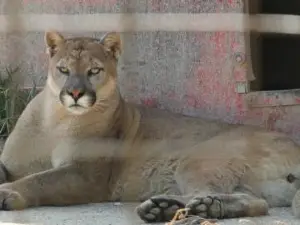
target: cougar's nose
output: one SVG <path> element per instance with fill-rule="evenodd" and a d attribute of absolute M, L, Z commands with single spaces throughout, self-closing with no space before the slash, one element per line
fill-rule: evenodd
<path fill-rule="evenodd" d="M 76 101 L 81 97 L 84 95 L 84 90 L 80 89 L 68 89 L 67 92 L 70 96 L 72 96 L 75 101 Z"/>

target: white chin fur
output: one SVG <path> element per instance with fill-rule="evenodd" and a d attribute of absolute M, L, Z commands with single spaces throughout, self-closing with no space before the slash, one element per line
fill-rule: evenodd
<path fill-rule="evenodd" d="M 90 106 L 89 105 L 89 97 L 87 96 L 82 96 L 82 97 L 78 99 L 77 104 L 80 106 L 76 106 L 70 107 L 71 106 L 75 104 L 75 103 L 74 99 L 70 96 L 68 95 L 64 95 L 63 98 L 64 105 L 69 112 L 76 115 L 81 115 L 87 112 Z"/>
<path fill-rule="evenodd" d="M 86 113 L 87 111 L 88 113 L 88 109 L 78 106 L 76 107 L 68 107 L 67 110 L 72 114 L 77 115 L 81 115 Z"/>
<path fill-rule="evenodd" d="M 79 105 L 84 107 L 85 108 L 89 108 L 90 107 L 89 103 L 90 101 L 88 100 L 90 100 L 88 96 L 84 95 L 82 97 L 78 99 L 77 104 L 79 104 Z"/>

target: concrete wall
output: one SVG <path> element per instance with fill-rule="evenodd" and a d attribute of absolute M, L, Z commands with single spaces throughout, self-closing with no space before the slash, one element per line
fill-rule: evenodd
<path fill-rule="evenodd" d="M 297 118 L 299 113 L 299 106 L 274 107 L 266 104 L 262 107 L 250 107 L 247 94 L 240 94 L 236 91 L 237 83 L 247 81 L 247 72 L 249 68 L 246 51 L 244 34 L 237 32 L 183 32 L 148 31 L 144 32 L 123 32 L 124 48 L 124 53 L 119 66 L 119 80 L 122 92 L 126 99 L 151 106 L 163 108 L 176 112 L 188 115 L 220 119 L 232 123 L 248 123 L 286 132 L 296 137 L 300 130 L 300 122 Z M 102 0 L 17 0 L 23 3 L 23 12 L 29 14 L 40 14 L 79 15 L 85 13 L 122 13 L 126 12 L 151 13 L 212 13 L 243 12 L 244 0 Z M 21 34 L 12 33 L 8 36 L 1 34 L 0 45 L 0 66 L 15 64 L 18 60 L 22 62 L 22 73 L 25 80 L 25 85 L 31 85 L 31 79 L 36 80 L 39 85 L 43 85 L 45 80 L 47 67 L 47 57 L 44 52 L 43 33 L 34 31 Z M 105 33 L 101 32 L 85 32 L 76 34 L 89 36 L 100 37 Z M 6 3 L 13 0 L 1 0 L 1 14 L 7 11 Z M 73 33 L 63 33 L 67 35 L 76 35 Z M 80 19 L 77 24 L 80 26 Z"/>

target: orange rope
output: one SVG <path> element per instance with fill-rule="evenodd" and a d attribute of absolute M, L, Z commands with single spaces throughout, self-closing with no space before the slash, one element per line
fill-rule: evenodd
<path fill-rule="evenodd" d="M 177 210 L 174 216 L 170 222 L 164 224 L 167 225 L 175 225 L 175 222 L 178 220 L 182 220 L 187 218 L 188 216 L 188 211 L 191 209 L 187 208 L 185 208 Z M 217 225 L 216 223 L 208 220 L 201 221 L 199 225 Z"/>

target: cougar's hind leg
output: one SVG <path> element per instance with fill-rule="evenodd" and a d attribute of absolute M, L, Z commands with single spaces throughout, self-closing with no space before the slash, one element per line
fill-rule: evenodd
<path fill-rule="evenodd" d="M 176 180 L 183 195 L 193 195 L 193 198 L 184 206 L 190 209 L 190 214 L 205 218 L 215 219 L 246 217 L 265 215 L 268 213 L 268 205 L 267 201 L 252 194 L 248 189 L 240 188 L 242 180 L 248 171 L 247 164 L 241 160 L 231 158 L 222 160 L 216 159 L 206 159 L 197 158 L 193 159 L 189 159 L 182 163 L 176 174 Z"/>
<path fill-rule="evenodd" d="M 267 202 L 263 199 L 258 198 L 245 193 L 234 193 L 232 194 L 216 194 L 204 196 L 196 196 L 186 204 L 186 208 L 190 208 L 190 214 L 199 216 L 205 218 L 212 218 L 221 219 L 228 218 L 249 217 L 260 216 L 268 214 L 268 206 Z"/>

